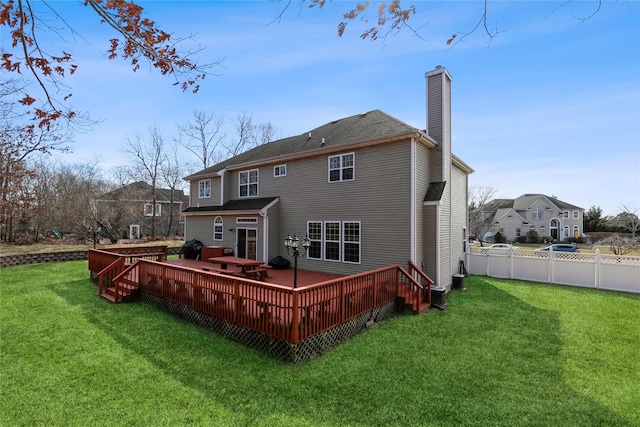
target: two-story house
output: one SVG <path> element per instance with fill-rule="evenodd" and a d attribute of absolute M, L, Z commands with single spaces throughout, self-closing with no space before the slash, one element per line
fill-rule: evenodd
<path fill-rule="evenodd" d="M 427 130 L 419 130 L 379 110 L 375 110 L 330 122 L 302 134 L 264 144 L 185 178 L 190 182 L 190 205 L 185 211 L 185 240 L 197 239 L 210 246 L 232 247 L 238 256 L 268 261 L 278 255 L 288 257 L 283 243 L 288 234 L 310 238 L 311 246 L 299 264 L 301 268 L 316 271 L 352 274 L 394 264 L 406 265 L 410 259 L 441 286 L 449 287 L 463 257 L 467 235 L 467 198 L 468 176 L 473 170 L 451 152 L 451 76 L 444 67 L 426 73 L 427 95 Z"/>
<path fill-rule="evenodd" d="M 98 221 L 102 226 L 103 231 L 113 240 L 119 238 L 138 239 L 155 233 L 155 237 L 164 237 L 181 235 L 184 229 L 182 213 L 185 197 L 183 190 L 156 189 L 154 210 L 154 199 L 152 186 L 141 181 L 129 184 L 102 195 L 96 201 L 96 212 Z"/>
<path fill-rule="evenodd" d="M 487 210 L 493 217 L 493 232 L 499 232 L 504 235 L 507 241 L 517 241 L 519 237 L 525 236 L 531 231 L 535 231 L 540 237 L 549 236 L 555 241 L 560 241 L 581 237 L 583 233 L 583 223 L 584 209 L 560 200 L 553 196 L 548 196 L 541 194 L 525 194 L 515 199 L 496 199 L 487 204 Z"/>

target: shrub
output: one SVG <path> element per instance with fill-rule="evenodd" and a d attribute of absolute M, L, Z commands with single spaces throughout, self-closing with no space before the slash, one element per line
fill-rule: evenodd
<path fill-rule="evenodd" d="M 494 237 L 494 243 L 506 243 L 506 238 L 501 232 L 497 232 Z"/>
<path fill-rule="evenodd" d="M 538 234 L 535 230 L 530 230 L 527 234 L 527 242 L 530 243 L 538 243 L 540 242 L 540 238 Z"/>
<path fill-rule="evenodd" d="M 527 236 L 519 236 L 518 238 L 517 236 L 516 242 L 521 243 L 527 243 Z"/>

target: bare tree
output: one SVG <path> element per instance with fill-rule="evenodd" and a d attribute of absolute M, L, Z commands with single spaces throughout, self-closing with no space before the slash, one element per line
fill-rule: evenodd
<path fill-rule="evenodd" d="M 165 141 L 160 131 L 155 127 L 148 127 L 148 138 L 146 139 L 139 134 L 136 135 L 134 139 L 128 139 L 125 152 L 133 156 L 133 162 L 132 166 L 134 174 L 140 179 L 151 186 L 152 200 L 151 238 L 156 239 L 156 216 L 157 192 L 161 177 L 162 165 L 166 158 L 165 151 Z"/>
<path fill-rule="evenodd" d="M 257 140 L 258 146 L 272 141 L 278 138 L 279 130 L 274 127 L 271 123 L 263 123 L 258 126 L 257 133 Z"/>
<path fill-rule="evenodd" d="M 162 180 L 165 186 L 169 191 L 169 211 L 165 233 L 165 237 L 169 237 L 175 220 L 174 204 L 182 193 L 179 188 L 185 173 L 178 158 L 177 146 L 166 156 L 165 161 L 162 166 Z M 180 206 L 182 206 L 182 199 L 180 199 Z"/>
<path fill-rule="evenodd" d="M 492 228 L 493 214 L 487 210 L 487 205 L 494 197 L 498 190 L 491 186 L 486 187 L 478 186 L 471 186 L 469 189 L 469 226 L 471 234 L 475 234 L 482 244 L 483 236 Z"/>
<path fill-rule="evenodd" d="M 253 116 L 245 111 L 237 113 L 234 119 L 234 124 L 235 138 L 230 142 L 224 145 L 228 155 L 228 157 L 232 157 L 256 146 L 257 146 L 256 135 L 256 128 L 253 122 Z"/>
<path fill-rule="evenodd" d="M 204 169 L 222 160 L 222 155 L 218 150 L 227 134 L 223 132 L 224 118 L 213 113 L 209 114 L 201 110 L 194 110 L 192 121 L 178 125 L 179 134 L 178 143 L 190 152 L 194 154 L 201 163 Z"/>
<path fill-rule="evenodd" d="M 617 228 L 630 232 L 632 234 L 632 238 L 635 238 L 638 231 L 640 231 L 640 220 L 639 216 L 640 210 L 639 208 L 635 208 L 621 203 L 621 212 L 613 220 L 613 225 Z"/>

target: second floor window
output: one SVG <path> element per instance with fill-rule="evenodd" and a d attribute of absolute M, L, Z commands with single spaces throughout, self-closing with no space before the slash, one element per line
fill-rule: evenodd
<path fill-rule="evenodd" d="M 532 219 L 535 220 L 540 220 L 543 218 L 543 214 L 540 208 L 535 208 L 533 211 L 532 215 Z"/>
<path fill-rule="evenodd" d="M 277 177 L 286 176 L 286 165 L 280 165 L 274 167 L 274 177 Z"/>
<path fill-rule="evenodd" d="M 199 196 L 199 198 L 210 198 L 211 196 L 211 180 L 209 179 L 205 179 L 207 180 L 202 180 L 198 182 L 199 188 L 198 192 Z"/>
<path fill-rule="evenodd" d="M 563 217 L 564 219 L 568 219 L 569 217 L 569 211 L 563 211 Z"/>
<path fill-rule="evenodd" d="M 146 203 L 144 206 L 144 215 L 147 216 L 154 216 L 153 208 L 153 204 L 151 203 Z M 155 216 L 161 216 L 161 205 L 156 203 Z"/>
<path fill-rule="evenodd" d="M 239 197 L 249 197 L 258 195 L 258 171 L 256 168 L 255 170 L 245 171 L 239 173 Z"/>
<path fill-rule="evenodd" d="M 355 174 L 355 153 L 346 154 L 335 156 L 330 156 L 328 160 L 329 164 L 329 182 L 334 182 L 354 180 Z"/>
<path fill-rule="evenodd" d="M 579 219 L 579 211 L 573 211 L 573 219 Z"/>

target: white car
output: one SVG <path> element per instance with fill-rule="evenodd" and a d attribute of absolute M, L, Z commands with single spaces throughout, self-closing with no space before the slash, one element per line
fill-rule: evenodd
<path fill-rule="evenodd" d="M 493 244 L 486 249 L 505 249 L 509 250 L 510 249 L 514 250 L 518 250 L 519 248 L 510 244 L 500 243 L 496 244 Z"/>

